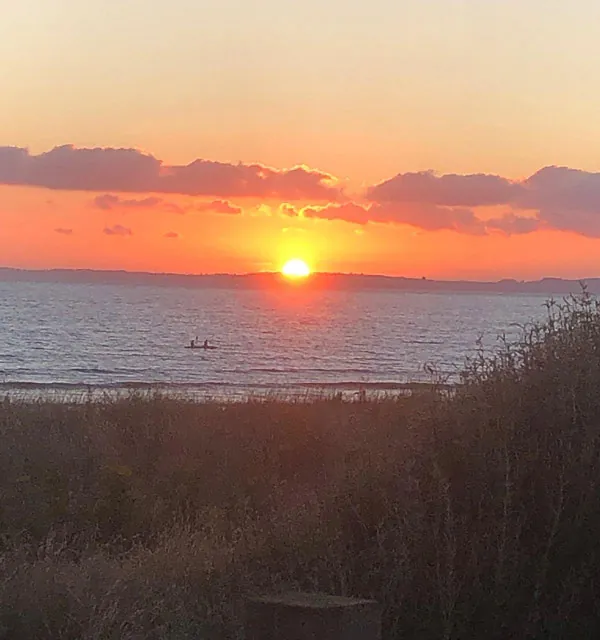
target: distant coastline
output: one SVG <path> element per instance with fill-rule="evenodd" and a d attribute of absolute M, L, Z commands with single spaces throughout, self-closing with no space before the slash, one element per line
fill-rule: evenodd
<path fill-rule="evenodd" d="M 567 294 L 580 292 L 583 282 L 590 293 L 600 294 L 600 278 L 589 278 L 574 280 L 549 277 L 530 281 L 510 279 L 502 279 L 497 281 L 441 280 L 395 276 L 337 273 L 314 273 L 311 277 L 311 287 L 320 289 L 431 292 L 471 292 L 541 294 Z M 136 272 L 119 270 L 65 269 L 33 270 L 5 267 L 0 267 L 0 282 L 48 282 L 59 283 L 144 285 L 201 288 L 259 289 L 276 286 L 291 286 L 279 273 L 268 272 L 241 274 L 187 274 Z"/>

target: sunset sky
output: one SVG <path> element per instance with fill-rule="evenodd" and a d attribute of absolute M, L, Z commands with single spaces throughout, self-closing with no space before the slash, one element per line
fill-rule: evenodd
<path fill-rule="evenodd" d="M 97 268 L 197 273 L 278 270 L 288 258 L 301 257 L 315 270 L 476 279 L 600 276 L 600 57 L 600 4 L 591 0 L 347 0 L 343 1 L 209 0 L 21 0 L 3 11 L 0 26 L 1 87 L 0 130 L 0 266 Z"/>

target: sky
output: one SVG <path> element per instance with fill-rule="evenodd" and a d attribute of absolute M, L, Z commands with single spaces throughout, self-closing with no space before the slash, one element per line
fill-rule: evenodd
<path fill-rule="evenodd" d="M 417 277 L 479 279 L 600 276 L 600 123 L 600 4 L 589 0 L 402 0 L 297 1 L 157 0 L 1 0 L 0 44 L 2 107 L 0 111 L 0 265 L 30 268 L 64 267 L 201 273 L 276 270 L 289 258 L 302 257 L 315 270 L 390 274 Z"/>

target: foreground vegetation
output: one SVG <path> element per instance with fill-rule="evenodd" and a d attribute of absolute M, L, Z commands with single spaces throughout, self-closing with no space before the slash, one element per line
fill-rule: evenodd
<path fill-rule="evenodd" d="M 242 404 L 199 404 L 147 395 L 78 405 L 4 402 L 0 408 L 0 638 L 130 639 L 145 638 L 242 638 L 242 605 L 245 594 L 292 588 L 376 598 L 385 605 L 385 638 L 594 638 L 600 636 L 600 591 L 595 587 L 600 570 L 600 311 L 595 301 L 585 296 L 549 307 L 548 322 L 524 329 L 521 342 L 504 345 L 494 357 L 482 355 L 467 364 L 461 387 L 450 396 L 433 389 L 407 398 L 356 402 L 325 399 L 309 403 L 247 401 Z"/>

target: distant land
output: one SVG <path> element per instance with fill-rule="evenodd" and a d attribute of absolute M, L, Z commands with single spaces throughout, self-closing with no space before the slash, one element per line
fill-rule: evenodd
<path fill-rule="evenodd" d="M 590 293 L 600 294 L 600 278 L 588 278 L 580 280 L 572 280 L 549 277 L 533 281 L 522 281 L 511 279 L 503 279 L 498 281 L 438 280 L 393 276 L 335 273 L 315 273 L 310 276 L 310 288 L 349 290 L 383 290 L 425 292 L 472 292 L 540 294 L 565 294 L 581 292 L 583 282 Z M 179 274 L 77 269 L 62 269 L 32 270 L 0 267 L 0 282 L 36 282 L 170 286 L 197 288 L 262 289 L 272 287 L 302 286 L 301 282 L 292 282 L 284 278 L 278 273 L 251 273 L 242 275 L 222 274 Z"/>

